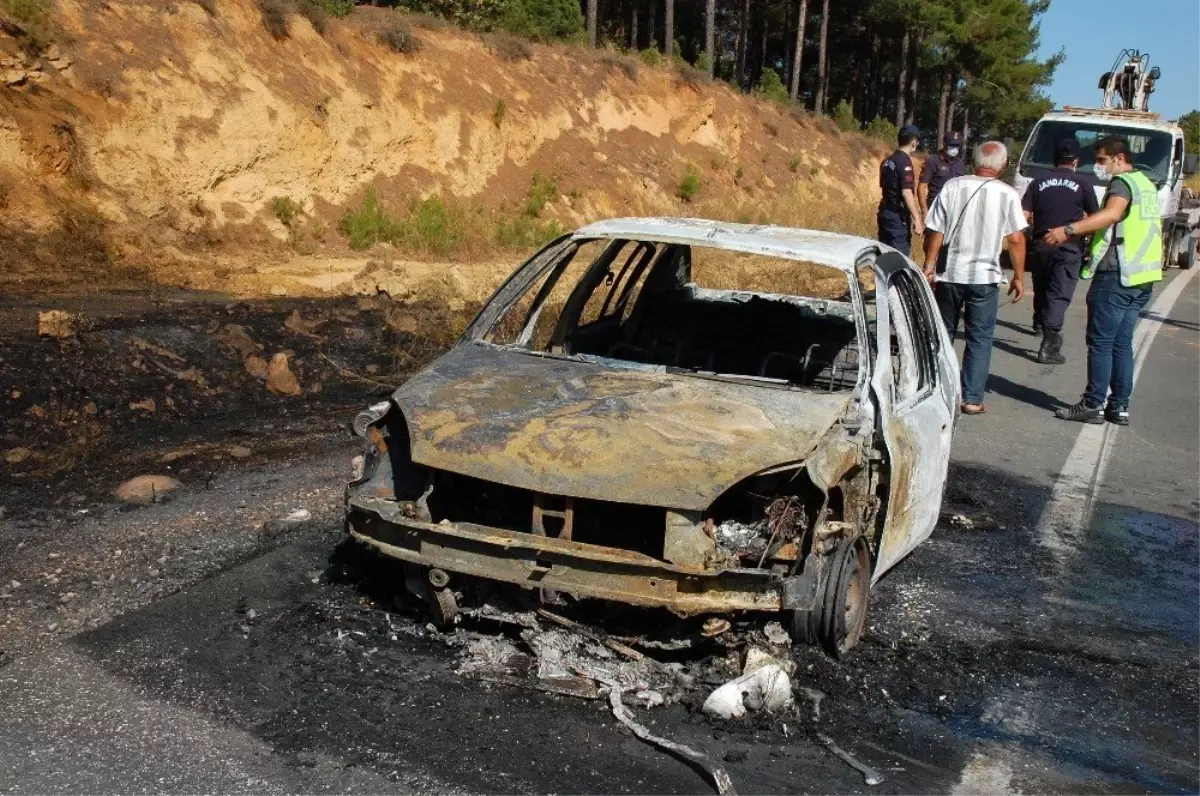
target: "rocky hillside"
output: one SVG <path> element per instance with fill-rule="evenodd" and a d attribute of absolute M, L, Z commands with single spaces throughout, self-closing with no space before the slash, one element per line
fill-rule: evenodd
<path fill-rule="evenodd" d="M 255 0 L 59 0 L 48 16 L 49 43 L 10 19 L 0 27 L 0 290 L 28 292 L 94 286 L 176 285 L 245 294 L 351 292 L 388 284 L 393 292 L 410 292 L 426 278 L 449 279 L 455 292 L 476 295 L 489 287 L 542 236 L 598 217 L 647 213 L 685 214 L 867 231 L 875 201 L 874 168 L 883 146 L 859 135 L 841 135 L 832 124 L 744 96 L 689 72 L 645 65 L 625 55 L 475 36 L 381 9 L 361 8 L 346 19 L 313 22 L 297 14 L 286 21 L 286 32 L 270 31 Z M 370 188 L 380 207 L 361 213 Z M 354 210 L 365 228 L 342 222 Z"/>

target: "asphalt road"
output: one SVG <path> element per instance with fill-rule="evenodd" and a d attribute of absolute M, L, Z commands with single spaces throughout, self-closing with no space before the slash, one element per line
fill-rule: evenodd
<path fill-rule="evenodd" d="M 658 731 L 722 759 L 740 792 L 1089 792 L 1200 792 L 1198 664 L 1200 588 L 1200 280 L 1174 270 L 1155 296 L 1178 294 L 1169 311 L 1141 324 L 1142 360 L 1130 428 L 1073 425 L 1052 419 L 1052 409 L 1076 401 L 1084 381 L 1083 294 L 1070 312 L 1065 366 L 1036 364 L 1027 303 L 1002 309 L 986 416 L 962 418 L 957 434 L 945 510 L 971 518 L 971 528 L 947 523 L 874 590 L 869 632 L 851 660 L 836 665 L 813 651 L 799 651 L 799 683 L 826 693 L 819 722 L 804 712 L 784 720 L 719 726 L 681 705 L 638 714 Z M 707 792 L 708 786 L 695 772 L 627 735 L 600 704 L 464 680 L 453 673 L 453 654 L 411 623 L 372 605 L 368 573 L 340 542 L 336 483 L 351 448 L 327 443 L 323 452 L 283 470 L 231 474 L 170 503 L 130 513 L 97 510 L 94 538 L 133 524 L 176 526 L 195 516 L 232 551 L 208 578 L 182 580 L 100 627 L 12 654 L 0 668 L 0 792 Z M 241 506 L 264 501 L 283 509 L 301 500 L 315 519 L 260 546 L 239 545 Z M 812 740 L 814 730 L 827 733 L 887 778 L 874 788 Z"/>

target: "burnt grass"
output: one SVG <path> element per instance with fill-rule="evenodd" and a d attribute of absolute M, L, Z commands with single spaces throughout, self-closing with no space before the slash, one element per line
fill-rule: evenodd
<path fill-rule="evenodd" d="M 388 394 L 409 375 L 449 346 L 468 318 L 437 305 L 393 305 L 387 298 L 291 299 L 234 302 L 222 297 L 180 293 L 156 295 L 137 294 L 40 301 L 0 295 L 8 319 L 0 322 L 0 446 L 1 455 L 0 504 L 10 518 L 31 512 L 43 515 L 105 498 L 128 477 L 146 473 L 167 473 L 187 484 L 201 483 L 239 464 L 262 464 L 328 435 L 343 435 L 353 414 L 366 403 Z M 298 396 L 277 395 L 245 367 L 243 354 L 226 343 L 230 326 L 241 327 L 262 359 L 284 351 L 304 393 Z M 63 339 L 38 334 L 37 313 L 53 309 L 70 312 L 73 332 Z"/>

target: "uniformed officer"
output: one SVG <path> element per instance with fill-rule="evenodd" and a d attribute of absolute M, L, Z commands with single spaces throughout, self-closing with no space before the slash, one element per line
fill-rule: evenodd
<path fill-rule="evenodd" d="M 1079 144 L 1073 136 L 1059 141 L 1055 149 L 1053 170 L 1038 177 L 1030 183 L 1022 199 L 1025 216 L 1032 226 L 1031 268 L 1034 294 L 1034 332 L 1042 332 L 1043 338 L 1037 357 L 1038 361 L 1045 364 L 1061 364 L 1066 361 L 1061 352 L 1063 341 L 1062 329 L 1066 311 L 1071 301 L 1079 278 L 1083 255 L 1083 245 L 1079 237 L 1071 237 L 1061 245 L 1052 245 L 1041 241 L 1048 230 L 1079 221 L 1099 210 L 1094 190 L 1094 181 L 1076 172 L 1079 160 Z"/>
<path fill-rule="evenodd" d="M 965 162 L 962 156 L 962 135 L 952 130 L 944 136 L 942 149 L 936 154 L 927 159 L 921 171 L 917 193 L 922 216 L 926 215 L 944 184 L 954 177 L 964 176 L 966 172 Z"/>
<path fill-rule="evenodd" d="M 1093 233 L 1089 259 L 1081 271 L 1081 278 L 1093 280 L 1087 295 L 1088 386 L 1078 403 L 1055 413 L 1060 419 L 1090 423 L 1130 424 L 1128 408 L 1134 381 L 1133 337 L 1141 312 L 1151 297 L 1153 285 L 1163 279 L 1162 219 L 1159 212 L 1157 186 L 1144 174 L 1134 168 L 1134 156 L 1127 139 L 1110 135 L 1094 144 L 1096 178 L 1109 183 L 1101 211 L 1079 222 L 1047 230 L 1044 241 L 1059 247 L 1071 237 Z"/>
<path fill-rule="evenodd" d="M 913 232 L 923 236 L 924 230 L 921 214 L 914 194 L 915 176 L 911 155 L 916 150 L 919 132 L 915 126 L 907 125 L 899 129 L 898 148 L 880 164 L 880 186 L 882 195 L 877 214 L 878 240 L 902 252 L 907 256 L 911 256 L 911 237 Z"/>

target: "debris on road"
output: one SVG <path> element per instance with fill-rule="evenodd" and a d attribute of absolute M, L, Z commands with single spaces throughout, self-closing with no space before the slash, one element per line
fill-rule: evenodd
<path fill-rule="evenodd" d="M 764 665 L 717 688 L 704 703 L 702 710 L 707 715 L 727 720 L 742 719 L 748 711 L 777 713 L 791 706 L 793 702 L 790 678 L 779 665 L 773 663 Z"/>
<path fill-rule="evenodd" d="M 75 316 L 64 310 L 50 310 L 45 312 L 39 312 L 37 319 L 39 336 L 53 337 L 60 340 L 69 338 L 74 334 Z"/>
<path fill-rule="evenodd" d="M 140 505 L 150 505 L 161 501 L 170 493 L 182 487 L 182 483 L 173 477 L 162 475 L 142 475 L 126 481 L 118 487 L 116 494 L 119 500 Z"/>
<path fill-rule="evenodd" d="M 871 767 L 861 762 L 854 756 L 837 745 L 830 736 L 817 732 L 816 737 L 830 752 L 863 775 L 865 783 L 870 786 L 878 785 L 884 782 L 884 777 Z"/>
<path fill-rule="evenodd" d="M 278 395 L 289 396 L 297 396 L 303 393 L 298 380 L 289 367 L 288 357 L 286 353 L 280 352 L 274 355 L 270 361 L 267 373 L 267 387 L 269 391 Z"/>
<path fill-rule="evenodd" d="M 736 793 L 731 780 L 724 768 L 714 765 L 707 756 L 690 747 L 655 735 L 642 725 L 635 721 L 632 714 L 622 701 L 622 691 L 614 686 L 609 693 L 609 701 L 614 717 L 630 730 L 640 739 L 674 755 L 709 777 L 717 792 L 723 796 Z"/>

